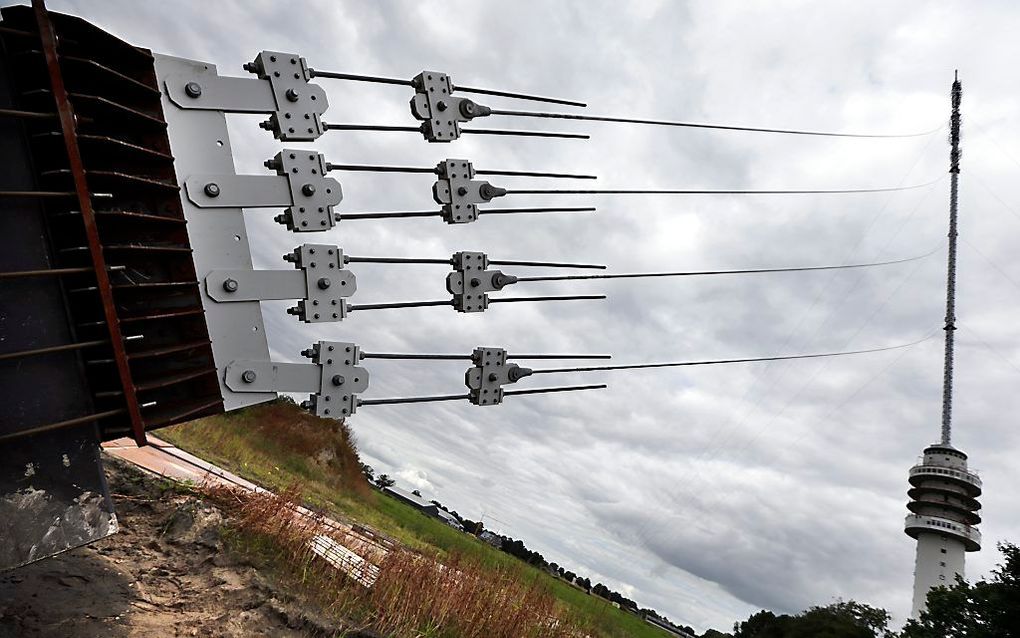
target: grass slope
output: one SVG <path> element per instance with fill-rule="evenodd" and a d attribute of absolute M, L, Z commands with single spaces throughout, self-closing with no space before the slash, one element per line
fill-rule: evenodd
<path fill-rule="evenodd" d="M 163 429 L 156 434 L 186 450 L 268 488 L 280 491 L 298 484 L 307 504 L 341 518 L 352 519 L 380 530 L 411 548 L 447 555 L 461 555 L 475 559 L 495 570 L 502 568 L 523 569 L 526 574 L 545 583 L 553 595 L 600 636 L 607 638 L 637 637 L 660 638 L 671 635 L 646 623 L 642 619 L 618 609 L 608 602 L 568 584 L 487 545 L 371 488 L 360 472 L 360 463 L 351 433 L 345 424 L 312 416 L 287 400 L 270 403 Z"/>

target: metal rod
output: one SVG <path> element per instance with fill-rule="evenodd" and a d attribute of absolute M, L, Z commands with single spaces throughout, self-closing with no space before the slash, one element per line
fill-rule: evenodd
<path fill-rule="evenodd" d="M 344 261 L 348 263 L 378 263 L 401 264 L 431 264 L 448 265 L 452 263 L 452 259 L 428 259 L 406 258 L 372 257 L 351 257 L 345 256 Z"/>
<path fill-rule="evenodd" d="M 511 110 L 491 109 L 490 115 L 497 115 L 551 119 L 557 119 L 602 122 L 639 124 L 660 126 L 754 132 L 811 136 L 857 138 L 903 138 L 918 137 L 928 135 L 939 129 L 933 129 L 928 131 L 904 134 L 867 134 L 828 132 L 809 130 L 770 128 L 726 125 L 680 121 L 659 120 L 602 116 L 579 114 L 549 113 Z"/>
<path fill-rule="evenodd" d="M 543 388 L 519 390 L 508 390 L 504 391 L 504 396 L 510 396 L 536 394 L 575 391 L 599 389 L 603 389 L 607 388 L 607 384 L 594 384 L 592 385 L 562 386 L 562 387 Z"/>
<path fill-rule="evenodd" d="M 406 173 L 411 173 L 436 174 L 436 167 L 417 167 L 399 166 L 377 165 L 336 164 L 327 163 L 327 170 L 332 171 L 350 171 L 373 172 Z"/>
<path fill-rule="evenodd" d="M 958 184 L 960 168 L 960 145 L 961 127 L 960 108 L 962 100 L 962 86 L 956 73 L 951 91 L 950 140 L 951 144 L 950 167 L 950 191 L 949 240 L 947 268 L 946 314 L 944 327 L 945 339 L 943 393 L 941 436 L 941 443 L 948 446 L 951 441 L 951 428 L 954 358 L 956 265 L 957 253 Z"/>
<path fill-rule="evenodd" d="M 68 344 L 14 352 L 0 353 L 0 361 L 5 360 L 16 359 L 67 351 L 78 350 L 95 346 L 109 344 L 108 340 L 104 339 L 102 340 L 97 340 Z"/>
<path fill-rule="evenodd" d="M 74 426 L 121 414 L 127 411 L 122 408 L 107 411 L 76 418 L 35 427 L 28 429 L 3 435 L 0 435 L 0 441 L 12 440 L 42 433 Z"/>
<path fill-rule="evenodd" d="M 348 306 L 348 311 L 387 309 L 439 306 L 448 306 L 453 304 L 453 300 L 438 300 L 434 301 L 404 302 L 373 304 L 353 304 Z"/>
<path fill-rule="evenodd" d="M 907 348 L 930 339 L 935 334 L 933 333 L 923 338 L 906 344 L 859 350 L 819 353 L 797 355 L 710 360 L 658 363 L 629 364 L 621 365 L 566 368 L 534 369 L 531 374 L 541 374 L 575 372 L 607 371 L 641 369 L 712 365 L 787 360 L 833 357 L 882 352 L 891 350 Z"/>
<path fill-rule="evenodd" d="M 405 360 L 472 360 L 472 355 L 468 354 L 464 355 L 458 354 L 412 354 L 390 353 L 363 353 L 361 355 L 361 359 L 382 359 Z"/>
<path fill-rule="evenodd" d="M 593 180 L 597 179 L 597 175 L 570 174 L 541 172 L 519 171 L 491 170 L 486 170 L 476 169 L 476 175 L 518 176 L 528 177 L 551 178 L 561 178 L 578 179 Z"/>
<path fill-rule="evenodd" d="M 845 194 L 895 192 L 917 189 L 933 185 L 940 180 L 936 179 L 925 183 L 905 186 L 873 188 L 845 189 L 817 189 L 743 190 L 667 189 L 591 189 L 586 190 L 572 189 L 515 189 L 507 190 L 505 194 L 531 195 L 536 194 L 601 195 L 702 195 L 725 194 L 729 195 L 748 194 L 753 195 L 776 194 Z"/>
<path fill-rule="evenodd" d="M 50 113 L 27 111 L 14 109 L 0 108 L 0 117 L 7 117 L 29 119 L 53 119 L 59 116 L 55 113 Z"/>
<path fill-rule="evenodd" d="M 406 132 L 412 132 L 421 133 L 421 127 L 380 125 L 364 124 L 345 124 L 323 123 L 324 130 L 364 131 Z"/>
<path fill-rule="evenodd" d="M 461 134 L 477 134 L 488 135 L 511 136 L 538 137 L 572 139 L 590 139 L 590 136 L 586 134 L 579 134 L 514 130 L 491 129 L 461 129 Z M 418 131 L 418 128 L 413 130 Z"/>
<path fill-rule="evenodd" d="M 372 76 L 326 71 L 321 71 L 313 69 L 309 69 L 309 73 L 311 77 L 320 77 L 334 79 L 375 83 L 406 86 L 413 86 L 412 81 L 399 78 L 394 78 L 379 76 Z"/>
<path fill-rule="evenodd" d="M 562 268 L 593 269 L 598 269 L 602 270 L 606 269 L 606 265 L 590 264 L 555 262 L 521 261 L 517 260 L 489 260 L 489 265 L 504 266 L 539 267 Z"/>
<path fill-rule="evenodd" d="M 576 101 L 518 93 L 468 87 L 458 86 L 453 86 L 453 90 L 462 92 L 504 97 L 525 100 L 581 107 L 587 107 L 586 103 Z"/>
<path fill-rule="evenodd" d="M 382 76 L 366 75 L 308 69 L 311 77 L 319 77 L 342 80 L 405 86 L 414 86 L 413 81 L 401 78 L 395 78 Z M 452 90 L 464 92 L 514 98 L 517 99 L 583 107 L 588 106 L 581 102 L 512 92 L 456 86 Z"/>
<path fill-rule="evenodd" d="M 579 359 L 596 360 L 607 360 L 612 358 L 612 355 L 596 354 L 522 354 L 512 355 L 508 354 L 506 359 L 524 360 L 528 359 L 533 360 L 575 360 Z"/>
<path fill-rule="evenodd" d="M 23 197 L 27 198 L 34 197 L 44 198 L 53 197 L 75 197 L 76 193 L 72 191 L 0 191 L 0 197 L 9 197 L 13 198 L 18 197 Z"/>
<path fill-rule="evenodd" d="M 419 403 L 464 400 L 468 399 L 470 395 L 444 395 L 396 398 L 370 399 L 359 399 L 358 406 L 373 405 L 387 405 L 398 404 Z"/>
<path fill-rule="evenodd" d="M 396 212 L 378 212 L 356 213 L 339 213 L 334 216 L 337 221 L 367 219 L 404 218 L 442 216 L 442 211 L 400 211 Z"/>
<path fill-rule="evenodd" d="M 373 263 L 396 264 L 425 264 L 448 265 L 452 263 L 453 259 L 430 258 L 367 257 L 344 256 L 345 263 Z M 509 260 L 489 260 L 489 265 L 504 266 L 535 267 L 564 268 L 591 269 L 606 269 L 605 265 L 570 263 Z"/>
<path fill-rule="evenodd" d="M 562 207 L 558 208 L 516 208 L 494 209 L 486 209 L 478 211 L 479 215 L 486 214 L 504 214 L 527 213 L 565 212 L 596 212 L 596 207 Z"/>
<path fill-rule="evenodd" d="M 23 271 L 0 272 L 0 279 L 11 279 L 32 277 L 59 276 L 70 274 L 93 273 L 94 269 L 90 267 L 72 267 L 68 268 L 43 269 Z M 125 266 L 110 266 L 107 270 L 112 271 L 124 270 Z"/>
<path fill-rule="evenodd" d="M 587 300 L 603 300 L 607 298 L 606 295 L 567 295 L 563 296 L 549 296 L 527 297 L 517 297 L 495 298 L 489 300 L 489 304 L 496 303 L 529 302 L 552 301 Z"/>
<path fill-rule="evenodd" d="M 379 359 L 414 360 L 471 360 L 474 356 L 470 354 L 443 354 L 421 353 L 408 354 L 398 353 L 362 353 L 362 359 L 370 358 Z M 596 354 L 525 354 L 511 355 L 507 354 L 507 359 L 516 359 L 520 360 L 529 359 L 567 360 L 576 359 L 599 360 L 611 359 L 612 355 Z"/>
<path fill-rule="evenodd" d="M 689 271 L 642 273 L 611 274 L 575 275 L 551 276 L 535 276 L 517 277 L 516 282 L 527 282 L 573 280 L 644 278 L 673 277 L 713 275 L 748 274 L 817 271 L 865 268 L 906 263 L 923 259 L 935 253 L 937 249 L 923 255 L 900 259 L 877 262 L 824 266 L 775 268 L 728 270 L 706 271 Z"/>
<path fill-rule="evenodd" d="M 435 174 L 438 170 L 434 167 L 419 167 L 383 165 L 339 164 L 329 163 L 326 169 L 330 171 L 380 172 L 389 173 L 402 173 Z M 517 176 L 545 178 L 597 179 L 597 176 L 593 175 L 504 170 L 491 170 L 475 169 L 475 175 Z"/>

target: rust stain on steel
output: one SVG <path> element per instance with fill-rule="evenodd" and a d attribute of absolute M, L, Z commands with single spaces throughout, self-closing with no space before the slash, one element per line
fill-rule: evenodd
<path fill-rule="evenodd" d="M 101 300 L 119 377 L 124 390 L 124 396 L 135 442 L 139 447 L 147 443 L 144 427 L 116 310 L 102 246 L 100 240 L 90 194 L 78 144 L 75 117 L 63 80 L 58 53 L 55 33 L 43 0 L 33 0 L 32 4 L 45 57 L 72 175 L 86 233 Z"/>

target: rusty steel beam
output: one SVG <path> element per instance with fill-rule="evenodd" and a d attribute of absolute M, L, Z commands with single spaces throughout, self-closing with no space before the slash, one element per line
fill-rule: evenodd
<path fill-rule="evenodd" d="M 0 117 L 6 117 L 26 119 L 48 119 L 57 117 L 57 113 L 46 113 L 4 108 L 0 108 Z"/>
<path fill-rule="evenodd" d="M 39 426 L 0 436 L 0 441 L 5 441 L 23 438 L 25 437 L 93 422 L 97 421 L 101 419 L 122 414 L 126 411 L 122 408 L 111 410 Z"/>
<path fill-rule="evenodd" d="M 57 39 L 44 0 L 33 0 L 32 5 L 47 66 L 51 87 L 60 121 L 69 164 L 82 216 L 99 291 L 119 378 L 124 391 L 124 398 L 135 442 L 140 446 L 147 444 L 144 426 L 116 309 L 114 299 L 86 176 L 77 139 L 77 126 L 73 106 L 69 100 L 60 65 Z"/>
<path fill-rule="evenodd" d="M 107 344 L 109 342 L 105 339 L 74 343 L 64 344 L 28 350 L 9 352 L 0 354 L 0 361 L 12 359 L 17 359 L 54 353 L 67 351 L 78 350 Z"/>
<path fill-rule="evenodd" d="M 66 275 L 92 273 L 94 268 L 88 267 L 68 267 L 66 268 L 54 268 L 20 271 L 16 271 L 0 272 L 0 279 L 15 279 L 33 277 L 61 276 Z M 124 266 L 111 266 L 108 270 L 113 271 L 124 270 Z"/>

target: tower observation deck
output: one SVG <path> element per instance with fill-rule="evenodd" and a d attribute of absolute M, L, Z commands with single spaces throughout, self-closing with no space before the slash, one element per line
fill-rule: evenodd
<path fill-rule="evenodd" d="M 908 494 L 911 500 L 907 506 L 910 513 L 905 518 L 905 533 L 917 541 L 912 616 L 916 618 L 924 608 L 928 590 L 938 586 L 952 586 L 957 575 L 964 576 L 965 552 L 979 551 L 981 544 L 981 534 L 975 527 L 981 520 L 978 511 L 981 507 L 977 499 L 982 493 L 981 479 L 967 467 L 967 455 L 948 444 L 939 443 L 926 448 L 919 463 L 909 470 L 910 487 Z"/>
<path fill-rule="evenodd" d="M 922 458 L 909 472 L 908 509 L 904 529 L 906 534 L 917 541 L 914 578 L 912 617 L 917 618 L 925 608 L 927 596 L 930 588 L 953 585 L 957 575 L 964 576 L 965 553 L 981 550 L 981 534 L 975 527 L 982 520 L 977 511 L 982 507 L 976 498 L 982 494 L 982 483 L 976 473 L 968 468 L 967 455 L 951 445 L 951 426 L 954 352 L 957 227 L 957 209 L 960 150 L 960 107 L 962 96 L 962 84 L 955 77 L 951 92 L 952 110 L 950 125 L 950 211 L 945 330 L 945 353 L 941 441 L 924 449 Z"/>

